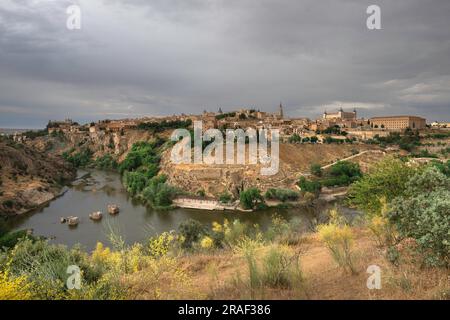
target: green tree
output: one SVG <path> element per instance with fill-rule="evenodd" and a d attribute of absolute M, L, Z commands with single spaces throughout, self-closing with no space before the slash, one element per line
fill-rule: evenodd
<path fill-rule="evenodd" d="M 163 175 L 159 175 L 150 179 L 142 193 L 143 198 L 151 207 L 156 208 L 167 208 L 171 206 L 173 198 L 178 194 L 178 190 L 166 183 L 167 177 Z"/>
<path fill-rule="evenodd" d="M 392 157 L 388 157 L 379 162 L 365 175 L 360 179 L 351 185 L 348 194 L 348 203 L 370 214 L 375 214 L 379 213 L 382 207 L 381 199 L 384 198 L 389 202 L 404 193 L 406 184 L 416 171 L 400 160 Z"/>
<path fill-rule="evenodd" d="M 258 204 L 263 202 L 263 198 L 259 189 L 255 188 L 250 188 L 246 190 L 245 190 L 240 193 L 240 202 L 241 206 L 245 209 L 254 209 Z"/>
<path fill-rule="evenodd" d="M 274 199 L 279 200 L 284 202 L 287 201 L 294 201 L 298 199 L 299 197 L 299 193 L 295 191 L 288 189 L 281 189 L 269 188 L 265 194 L 265 198 L 268 199 Z"/>
<path fill-rule="evenodd" d="M 293 134 L 293 135 L 289 137 L 288 142 L 291 143 L 301 143 L 302 139 L 298 134 Z"/>
<path fill-rule="evenodd" d="M 229 203 L 232 201 L 232 195 L 227 192 L 225 192 L 219 195 L 219 201 L 224 204 Z"/>
<path fill-rule="evenodd" d="M 303 192 L 306 192 L 314 194 L 318 194 L 321 190 L 322 186 L 320 182 L 318 181 L 312 181 L 308 180 L 304 177 L 300 177 L 299 182 L 297 183 Z"/>
<path fill-rule="evenodd" d="M 310 170 L 312 174 L 318 177 L 321 177 L 322 175 L 322 168 L 320 164 L 315 163 L 311 165 Z"/>
<path fill-rule="evenodd" d="M 179 225 L 178 230 L 180 234 L 184 239 L 183 244 L 182 244 L 184 248 L 190 248 L 204 236 L 207 232 L 206 228 L 199 221 L 192 219 L 183 222 Z"/>
<path fill-rule="evenodd" d="M 402 237 L 411 237 L 415 239 L 425 257 L 425 262 L 430 265 L 450 265 L 450 197 L 450 179 L 434 167 L 428 167 L 423 172 L 419 172 L 408 181 L 404 195 L 400 196 L 392 201 L 389 216 L 390 222 L 394 224 Z"/>

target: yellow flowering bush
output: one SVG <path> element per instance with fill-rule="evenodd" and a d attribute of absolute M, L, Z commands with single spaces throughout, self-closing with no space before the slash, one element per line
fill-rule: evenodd
<path fill-rule="evenodd" d="M 127 251 L 127 255 L 128 271 L 133 273 L 141 270 L 146 267 L 150 258 L 150 257 L 144 255 L 143 248 L 142 244 L 136 243 Z"/>
<path fill-rule="evenodd" d="M 215 221 L 212 224 L 212 231 L 218 233 L 223 233 L 223 228 L 221 224 Z M 226 219 L 225 221 L 227 221 Z"/>
<path fill-rule="evenodd" d="M 379 215 L 372 216 L 369 221 L 368 226 L 369 230 L 373 233 L 376 239 L 379 246 L 385 245 L 390 246 L 394 244 L 396 236 L 395 227 L 390 223 L 388 217 L 387 219 L 387 214 L 389 210 L 387 203 L 386 198 L 380 199 L 381 206 L 381 210 Z"/>
<path fill-rule="evenodd" d="M 205 249 L 209 249 L 213 247 L 214 243 L 214 242 L 212 238 L 208 236 L 204 236 L 200 242 L 201 248 Z"/>
<path fill-rule="evenodd" d="M 92 253 L 91 257 L 94 262 L 102 263 L 106 263 L 108 260 L 111 253 L 110 248 L 108 247 L 104 247 L 103 243 L 99 242 L 97 242 L 96 247 Z"/>
<path fill-rule="evenodd" d="M 331 209 L 328 212 L 329 220 L 331 224 L 341 225 L 345 225 L 346 224 L 346 220 L 339 211 L 336 207 Z"/>
<path fill-rule="evenodd" d="M 176 239 L 175 235 L 171 233 L 167 232 L 163 232 L 163 233 L 155 237 L 150 238 L 148 242 L 148 248 L 150 255 L 154 257 L 158 257 L 165 256 L 170 250 Z"/>
<path fill-rule="evenodd" d="M 33 298 L 33 294 L 31 292 L 31 284 L 27 280 L 25 276 L 16 277 L 14 278 L 9 276 L 8 272 L 0 272 L 0 300 L 29 300 Z"/>
<path fill-rule="evenodd" d="M 132 246 L 119 251 L 111 251 L 109 247 L 104 247 L 102 243 L 98 242 L 96 248 L 92 253 L 91 258 L 93 263 L 108 268 L 106 269 L 114 270 L 117 272 L 131 273 L 136 272 L 142 269 L 146 265 L 146 261 L 149 257 L 145 256 L 143 250 L 144 252 L 142 244 L 137 243 Z"/>
<path fill-rule="evenodd" d="M 231 246 L 235 244 L 246 236 L 246 225 L 236 219 L 231 223 L 230 224 L 228 220 L 225 220 L 223 225 L 225 242 L 229 245 Z"/>
<path fill-rule="evenodd" d="M 107 267 L 114 267 L 121 263 L 121 256 L 119 252 L 113 251 L 108 247 L 104 247 L 104 245 L 100 242 L 98 242 L 94 251 L 92 252 L 91 257 L 93 263 L 103 265 Z"/>
<path fill-rule="evenodd" d="M 352 253 L 351 250 L 353 242 L 353 233 L 351 228 L 347 225 L 340 226 L 335 223 L 329 223 L 329 224 L 318 225 L 318 233 L 320 239 L 330 251 L 334 260 L 336 261 L 339 266 L 346 270 L 348 269 L 352 274 L 357 273 L 353 263 Z"/>
<path fill-rule="evenodd" d="M 186 271 L 178 265 L 177 259 L 168 256 L 164 256 L 156 259 L 151 257 L 148 265 L 145 270 L 125 277 L 125 282 L 131 289 L 128 298 L 135 299 L 149 299 L 153 300 L 180 299 L 204 299 L 205 297 L 200 294 L 193 284 L 191 279 Z"/>

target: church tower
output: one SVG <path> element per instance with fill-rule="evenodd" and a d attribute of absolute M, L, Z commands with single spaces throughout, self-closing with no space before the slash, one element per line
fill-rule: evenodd
<path fill-rule="evenodd" d="M 283 111 L 283 107 L 280 101 L 279 112 L 279 116 L 282 120 L 284 117 Z"/>

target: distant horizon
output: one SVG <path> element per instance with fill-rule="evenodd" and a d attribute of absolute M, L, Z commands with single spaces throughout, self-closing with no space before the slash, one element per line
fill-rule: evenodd
<path fill-rule="evenodd" d="M 77 119 L 73 117 L 69 116 L 64 117 L 60 119 L 49 119 L 41 126 L 19 126 L 8 126 L 0 125 L 0 129 L 17 130 L 40 130 L 44 129 L 49 121 L 61 121 L 65 119 L 70 119 L 81 124 L 81 125 L 102 120 L 112 120 L 133 119 L 137 119 L 147 117 L 168 117 L 175 114 L 171 113 L 170 114 L 156 115 L 152 115 L 150 114 L 138 116 L 133 115 L 116 117 L 100 117 L 89 119 Z M 356 106 L 356 110 L 358 115 L 358 119 L 364 118 L 365 119 L 369 119 L 374 117 L 393 116 L 417 116 L 425 118 L 428 124 L 435 122 L 450 122 L 450 113 L 448 118 L 444 119 L 435 120 L 437 119 L 430 119 L 426 116 L 422 114 L 406 114 L 388 113 L 388 112 L 381 114 L 377 113 L 370 116 L 361 116 L 359 111 Z M 311 120 L 321 119 L 321 114 L 319 114 L 315 117 L 309 117 L 300 115 L 292 116 L 288 114 L 285 114 L 285 118 L 308 118 Z M 239 110 L 241 108 L 231 109 L 222 109 L 223 113 L 231 112 Z M 339 108 L 335 109 L 326 109 L 327 113 L 332 113 L 337 112 Z M 276 112 L 276 110 L 265 110 L 259 109 L 260 111 L 265 112 Z M 199 115 L 203 113 L 203 112 L 196 113 L 194 112 L 187 113 L 185 114 Z M 218 113 L 218 110 L 210 110 L 206 109 L 205 111 Z M 343 108 L 344 111 L 353 111 L 353 109 L 347 108 Z M 174 115 L 179 115 L 184 112 L 181 112 Z M 243 109 L 251 109 L 250 107 Z"/>
<path fill-rule="evenodd" d="M 414 115 L 423 117 L 430 121 L 450 121 L 450 1 L 434 0 L 430 3 L 419 0 L 376 1 L 381 13 L 381 29 L 372 29 L 367 26 L 369 1 L 312 0 L 246 1 L 130 1 L 76 0 L 82 20 L 78 28 L 69 28 L 67 8 L 74 4 L 72 0 L 44 1 L 2 1 L 0 7 L 0 127 L 18 127 L 41 128 L 50 119 L 72 118 L 80 124 L 105 119 L 136 118 L 144 115 L 199 114 L 205 109 L 226 109 L 240 106 L 274 112 L 282 100 L 286 115 L 313 119 L 325 110 L 357 108 L 360 115 L 367 119 L 373 116 Z"/>

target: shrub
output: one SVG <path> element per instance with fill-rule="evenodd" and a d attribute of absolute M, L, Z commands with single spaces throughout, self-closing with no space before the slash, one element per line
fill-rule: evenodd
<path fill-rule="evenodd" d="M 124 176 L 124 183 L 128 192 L 133 196 L 141 192 L 146 187 L 148 179 L 145 173 L 145 171 L 137 171 L 135 172 L 126 172 Z"/>
<path fill-rule="evenodd" d="M 156 258 L 167 255 L 174 246 L 178 239 L 174 233 L 170 232 L 164 232 L 157 236 L 151 237 L 148 241 L 148 251 L 151 256 Z"/>
<path fill-rule="evenodd" d="M 320 164 L 312 164 L 310 168 L 311 173 L 316 176 L 319 177 L 323 176 L 322 175 L 322 168 Z"/>
<path fill-rule="evenodd" d="M 377 243 L 380 247 L 385 246 L 392 246 L 396 241 L 395 227 L 391 224 L 388 218 L 384 215 L 377 215 L 371 217 L 369 221 L 368 228 L 372 232 L 376 239 Z"/>
<path fill-rule="evenodd" d="M 200 242 L 200 244 L 201 248 L 206 249 L 211 249 L 214 245 L 214 241 L 211 237 L 207 236 L 204 236 Z"/>
<path fill-rule="evenodd" d="M 192 122 L 192 120 L 188 119 L 186 120 L 176 120 L 170 121 L 164 120 L 160 122 L 155 122 L 141 123 L 138 125 L 138 129 L 143 130 L 147 130 L 153 133 L 161 132 L 167 129 L 172 129 L 187 128 L 191 126 Z"/>
<path fill-rule="evenodd" d="M 293 134 L 293 135 L 289 137 L 288 142 L 291 143 L 300 143 L 302 142 L 302 138 L 297 134 Z"/>
<path fill-rule="evenodd" d="M 230 247 L 234 245 L 240 241 L 247 236 L 248 226 L 237 219 L 234 220 L 230 223 L 226 218 L 223 225 L 224 241 Z"/>
<path fill-rule="evenodd" d="M 196 194 L 197 196 L 202 197 L 206 197 L 206 193 L 204 189 L 201 189 L 197 191 Z"/>
<path fill-rule="evenodd" d="M 440 190 L 450 190 L 450 178 L 448 177 L 437 168 L 433 166 L 427 166 L 423 171 L 419 171 L 406 182 L 404 195 L 408 197 L 414 196 Z"/>
<path fill-rule="evenodd" d="M 21 239 L 26 238 L 31 238 L 33 237 L 29 236 L 27 231 L 26 230 L 22 230 L 22 231 L 13 232 L 9 232 L 2 235 L 0 231 L 0 249 L 3 248 L 8 248 L 6 249 L 13 248 Z"/>
<path fill-rule="evenodd" d="M 359 179 L 363 175 L 358 164 L 353 163 L 346 161 L 340 161 L 334 165 L 328 170 L 327 174 L 327 178 L 322 180 L 322 184 L 325 186 L 343 186 L 348 185 L 353 182 Z"/>
<path fill-rule="evenodd" d="M 206 233 L 206 229 L 201 222 L 191 219 L 188 219 L 190 220 L 185 221 L 179 225 L 178 230 L 183 239 L 182 247 L 186 248 L 192 248 L 194 244 L 198 242 Z"/>
<path fill-rule="evenodd" d="M 450 177 L 450 160 L 447 160 L 446 164 L 439 161 L 432 161 L 430 165 L 435 167 L 444 174 L 448 177 Z"/>
<path fill-rule="evenodd" d="M 94 162 L 94 166 L 99 169 L 106 170 L 116 170 L 118 165 L 115 159 L 109 154 L 105 154 L 104 156 L 97 158 Z"/>
<path fill-rule="evenodd" d="M 366 212 L 371 215 L 378 214 L 381 210 L 383 204 L 380 200 L 384 198 L 388 203 L 400 195 L 404 192 L 406 183 L 415 172 L 414 168 L 408 167 L 403 161 L 390 157 L 377 163 L 369 172 L 360 179 L 351 185 L 348 194 L 348 203 Z"/>
<path fill-rule="evenodd" d="M 256 208 L 259 203 L 263 203 L 263 198 L 261 194 L 259 189 L 255 188 L 250 188 L 246 190 L 245 190 L 240 193 L 240 202 L 241 206 L 245 209 L 252 209 Z"/>
<path fill-rule="evenodd" d="M 21 134 L 26 137 L 32 140 L 38 137 L 48 136 L 48 128 L 45 128 L 47 129 L 32 131 L 34 130 L 31 130 L 27 131 Z"/>
<path fill-rule="evenodd" d="M 298 185 L 303 192 L 306 192 L 314 194 L 318 194 L 321 190 L 322 186 L 320 182 L 318 181 L 311 181 L 302 176 L 299 180 Z"/>
<path fill-rule="evenodd" d="M 256 290 L 264 289 L 264 287 L 275 288 L 298 288 L 303 280 L 303 276 L 300 268 L 299 257 L 299 252 L 292 253 L 288 247 L 275 245 L 269 247 L 266 253 L 258 261 L 257 257 L 264 248 L 259 241 L 245 238 L 236 246 L 235 251 L 244 257 L 246 262 L 249 273 L 249 285 L 251 297 L 255 297 Z"/>
<path fill-rule="evenodd" d="M 77 168 L 84 167 L 88 166 L 91 162 L 93 153 L 90 149 L 86 149 L 79 152 L 72 154 L 68 152 L 65 152 L 62 154 L 63 158 Z"/>
<path fill-rule="evenodd" d="M 51 245 L 46 241 L 42 240 L 36 241 L 32 241 L 28 239 L 22 239 L 12 250 L 8 252 L 8 264 L 10 275 L 14 277 L 26 276 L 28 280 L 32 283 L 30 290 L 35 297 L 39 299 L 60 299 L 67 298 L 68 292 L 66 285 L 66 281 L 69 275 L 67 273 L 67 267 L 71 265 L 78 265 L 82 271 L 84 284 L 92 284 L 99 280 L 101 273 L 89 264 L 88 255 L 84 253 L 78 248 L 74 248 L 70 250 L 63 246 Z"/>
<path fill-rule="evenodd" d="M 270 226 L 265 233 L 266 238 L 270 241 L 288 245 L 298 244 L 299 238 L 300 228 L 303 221 L 299 218 L 294 218 L 290 221 L 285 220 L 285 219 L 278 215 L 274 215 L 272 218 L 272 222 Z"/>
<path fill-rule="evenodd" d="M 33 298 L 33 294 L 31 292 L 31 284 L 27 280 L 26 276 L 11 277 L 8 272 L 4 272 L 0 271 L 0 300 L 29 300 Z"/>
<path fill-rule="evenodd" d="M 294 201 L 298 199 L 299 197 L 299 193 L 289 189 L 281 189 L 269 188 L 265 194 L 265 198 L 268 199 L 274 199 L 279 200 L 284 202 L 287 201 Z"/>
<path fill-rule="evenodd" d="M 389 217 L 390 221 L 395 225 L 399 233 L 403 237 L 411 237 L 416 240 L 427 264 L 435 266 L 440 265 L 449 265 L 450 249 L 449 231 L 450 229 L 450 179 L 433 167 L 429 167 L 424 172 L 416 174 L 408 181 L 406 191 L 404 195 L 397 198 L 392 201 Z"/>
<path fill-rule="evenodd" d="M 165 256 L 159 259 L 151 259 L 144 272 L 140 272 L 125 278 L 125 284 L 132 288 L 131 294 L 131 298 L 140 300 L 147 299 L 157 300 L 196 299 L 200 299 L 204 298 L 193 285 L 186 270 L 180 267 L 178 261 L 174 258 Z"/>
<path fill-rule="evenodd" d="M 154 165 L 158 165 L 160 161 L 160 156 L 158 153 L 157 149 L 160 145 L 161 142 L 158 140 L 150 142 L 145 142 L 141 141 L 134 144 L 131 149 L 124 161 L 119 165 L 119 170 L 121 174 L 127 171 L 132 171 L 137 169 L 142 166 L 145 167 L 154 167 Z"/>
<path fill-rule="evenodd" d="M 232 201 L 232 197 L 231 194 L 230 194 L 226 192 L 223 193 L 219 195 L 219 200 L 222 204 L 226 204 L 231 202 Z"/>
<path fill-rule="evenodd" d="M 290 254 L 288 248 L 281 246 L 271 246 L 262 261 L 263 266 L 262 277 L 263 286 L 264 285 L 274 288 L 288 288 L 296 286 L 303 280 L 303 277 L 300 269 L 299 260 L 299 254 Z"/>
<path fill-rule="evenodd" d="M 347 225 L 341 226 L 335 223 L 328 223 L 330 224 L 319 225 L 318 230 L 319 236 L 321 240 L 329 250 L 333 258 L 337 264 L 345 270 L 348 270 L 353 274 L 357 273 L 353 261 L 353 255 L 351 250 L 353 242 L 353 234 L 351 228 Z"/>
<path fill-rule="evenodd" d="M 167 177 L 162 175 L 151 178 L 148 182 L 147 186 L 142 193 L 142 197 L 146 203 L 152 207 L 161 209 L 168 208 L 172 205 L 172 201 L 175 196 L 180 192 L 175 188 L 166 183 Z"/>

